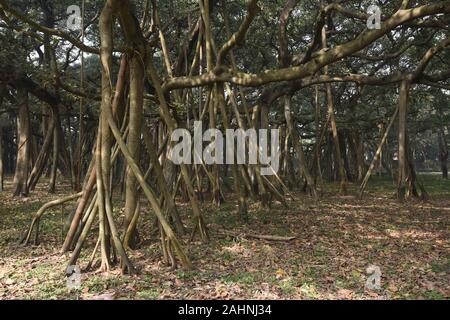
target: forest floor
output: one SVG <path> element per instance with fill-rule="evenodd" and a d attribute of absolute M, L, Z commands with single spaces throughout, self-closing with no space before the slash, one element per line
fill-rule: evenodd
<path fill-rule="evenodd" d="M 394 197 L 394 186 L 387 177 L 374 177 L 369 186 L 369 192 L 361 202 L 353 196 L 337 196 L 335 185 L 327 185 L 324 198 L 317 204 L 303 194 L 296 192 L 287 209 L 277 202 L 269 209 L 260 209 L 256 203 L 249 208 L 249 222 L 244 224 L 237 221 L 234 214 L 236 203 L 230 199 L 221 208 L 204 207 L 205 217 L 208 222 L 211 240 L 208 245 L 197 240 L 189 242 L 188 235 L 181 240 L 194 265 L 194 271 L 179 269 L 172 271 L 163 264 L 157 235 L 153 233 L 153 218 L 147 213 L 140 225 L 140 232 L 144 243 L 130 255 L 140 274 L 122 277 L 116 269 L 107 274 L 94 271 L 81 273 L 81 289 L 67 289 L 65 273 L 68 256 L 59 253 L 63 239 L 62 228 L 67 213 L 74 209 L 74 204 L 56 208 L 45 215 L 41 223 L 40 245 L 26 247 L 18 246 L 17 241 L 26 230 L 33 214 L 46 202 L 66 194 L 67 186 L 59 186 L 57 195 L 48 195 L 44 183 L 26 199 L 12 198 L 10 180 L 6 191 L 0 194 L 0 299 L 249 299 L 450 299 L 450 239 L 449 235 L 450 201 L 450 182 L 444 181 L 437 175 L 421 175 L 431 197 L 429 202 L 411 201 L 405 204 L 398 204 Z M 368 265 L 378 266 L 381 272 L 381 290 L 368 290 L 366 286 Z M 279 242 L 247 238 L 245 234 L 259 234 L 297 237 L 291 241 Z M 92 235 L 88 248 L 84 250 L 79 262 L 82 268 L 92 251 L 96 235 Z M 180 203 L 180 211 L 186 216 L 189 205 Z M 224 235 L 223 229 L 239 235 L 234 237 Z M 355 194 L 357 186 L 352 184 L 349 194 Z M 123 222 L 117 209 L 118 223 Z"/>

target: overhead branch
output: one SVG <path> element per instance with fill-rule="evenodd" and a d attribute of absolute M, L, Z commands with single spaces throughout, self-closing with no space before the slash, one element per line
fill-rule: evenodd
<path fill-rule="evenodd" d="M 399 10 L 382 24 L 381 29 L 370 30 L 366 30 L 354 39 L 348 42 L 329 49 L 320 50 L 310 61 L 302 65 L 274 70 L 267 70 L 257 74 L 250 74 L 223 68 L 194 77 L 178 77 L 167 80 L 163 87 L 165 91 L 202 86 L 218 82 L 228 82 L 243 86 L 258 86 L 273 82 L 297 80 L 311 76 L 323 67 L 360 51 L 393 29 L 405 23 L 421 17 L 442 13 L 450 13 L 450 1 L 442 1 L 431 4 L 405 10 Z"/>
<path fill-rule="evenodd" d="M 227 55 L 236 45 L 240 45 L 244 40 L 247 32 L 252 22 L 259 11 L 260 10 L 257 4 L 257 0 L 249 0 L 247 4 L 247 14 L 245 18 L 238 31 L 232 35 L 230 39 L 226 42 L 218 52 L 217 61 L 217 67 L 223 64 L 224 60 Z"/>

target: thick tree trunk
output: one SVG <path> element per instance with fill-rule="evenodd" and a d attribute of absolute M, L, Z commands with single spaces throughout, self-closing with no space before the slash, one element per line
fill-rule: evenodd
<path fill-rule="evenodd" d="M 109 130 L 99 130 L 96 154 L 96 159 L 98 203 L 99 217 L 104 221 L 100 221 L 100 234 L 104 233 L 106 227 L 101 225 L 107 220 L 109 228 L 111 232 L 113 242 L 117 253 L 121 257 L 122 270 L 135 271 L 127 256 L 114 223 L 114 218 L 112 212 L 112 206 L 108 186 L 110 181 L 106 177 L 110 170 L 107 145 L 112 137 L 109 132 L 110 128 L 126 160 L 147 198 L 150 202 L 169 242 L 171 247 L 178 256 L 185 267 L 191 268 L 191 263 L 183 251 L 178 241 L 163 214 L 155 195 L 146 182 L 143 174 L 124 141 L 114 119 L 111 106 L 111 97 L 112 93 L 111 80 L 112 52 L 113 48 L 112 41 L 113 12 L 114 13 L 113 5 L 116 4 L 121 7 L 117 11 L 121 17 L 121 25 L 128 40 L 134 43 L 139 43 L 140 33 L 136 34 L 139 28 L 133 15 L 129 10 L 131 4 L 127 1 L 116 2 L 108 0 L 105 5 L 100 18 L 101 51 L 102 73 L 102 113 L 101 122 L 106 122 Z M 102 267 L 109 267 L 108 262 L 108 256 L 101 259 L 108 264 Z M 107 137 L 102 135 L 107 132 Z M 102 129 L 106 128 L 102 123 Z M 160 86 L 157 90 L 161 92 Z M 107 141 L 102 141 L 105 137 Z M 104 237 L 100 240 L 104 242 Z"/>
<path fill-rule="evenodd" d="M 101 253 L 101 270 L 105 271 L 110 269 L 111 258 L 110 245 L 114 244 L 115 253 L 119 255 L 120 259 L 122 272 L 134 272 L 134 268 L 129 260 L 127 255 L 119 238 L 118 232 L 114 221 L 111 194 L 110 182 L 112 137 L 108 122 L 107 112 L 111 112 L 112 93 L 111 80 L 112 53 L 113 43 L 112 27 L 113 25 L 113 2 L 108 0 L 103 9 L 100 19 L 101 50 L 102 72 L 102 91 L 101 114 L 97 141 L 96 158 L 97 198 L 97 203 L 99 214 L 99 222 Z"/>
<path fill-rule="evenodd" d="M 140 154 L 141 140 L 142 124 L 144 77 L 144 67 L 141 62 L 141 56 L 135 53 L 131 60 L 130 67 L 130 99 L 129 122 L 129 130 L 127 144 L 128 148 L 132 155 L 134 160 L 138 163 L 140 162 Z M 137 192 L 138 184 L 136 178 L 130 168 L 128 166 L 127 170 L 125 198 L 125 231 L 133 220 L 139 199 L 139 193 Z M 125 238 L 126 240 L 123 246 L 135 249 L 138 241 L 138 236 L 135 225 L 130 229 L 131 236 Z"/>
<path fill-rule="evenodd" d="M 101 262 L 100 270 L 104 272 L 110 270 L 110 240 L 107 234 L 107 220 L 105 204 L 104 184 L 102 178 L 103 178 L 102 157 L 102 124 L 100 119 L 97 140 L 97 145 L 95 153 L 96 162 L 95 160 L 97 175 L 96 173 L 97 191 L 97 205 L 99 213 L 99 236 L 100 240 Z M 102 96 L 104 95 L 102 91 Z"/>
<path fill-rule="evenodd" d="M 398 177 L 397 196 L 399 201 L 402 202 L 406 199 L 406 184 L 408 175 L 407 162 L 407 147 L 406 143 L 407 139 L 406 137 L 407 133 L 407 115 L 409 98 L 410 82 L 407 80 L 403 80 L 400 86 L 399 101 L 399 135 L 398 164 Z"/>
<path fill-rule="evenodd" d="M 27 196 L 27 188 L 30 142 L 30 126 L 28 100 L 28 92 L 26 88 L 19 87 L 17 90 L 17 100 L 19 105 L 19 109 L 17 123 L 17 157 L 15 174 L 13 182 L 13 196 Z"/>

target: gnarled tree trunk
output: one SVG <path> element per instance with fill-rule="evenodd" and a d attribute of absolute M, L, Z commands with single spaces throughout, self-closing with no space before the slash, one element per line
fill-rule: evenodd
<path fill-rule="evenodd" d="M 130 64 L 130 92 L 129 131 L 127 145 L 135 161 L 139 164 L 140 156 L 141 139 L 142 125 L 143 99 L 144 79 L 144 68 L 142 61 L 141 54 L 134 53 Z M 127 169 L 125 203 L 125 228 L 127 229 L 130 224 L 137 209 L 139 198 L 139 193 L 137 192 L 138 184 L 136 178 L 129 167 Z M 138 237 L 135 224 L 130 231 L 131 236 L 124 238 L 127 240 L 124 244 L 125 247 L 136 248 Z"/>
<path fill-rule="evenodd" d="M 29 117 L 28 94 L 27 88 L 22 87 L 18 87 L 17 92 L 17 99 L 19 110 L 17 120 L 17 149 L 18 147 L 15 173 L 13 183 L 13 196 L 27 196 L 28 164 L 29 166 L 30 142 L 30 122 Z"/>
<path fill-rule="evenodd" d="M 400 87 L 399 116 L 399 133 L 398 166 L 398 177 L 397 196 L 399 201 L 404 201 L 406 194 L 407 165 L 406 135 L 407 109 L 408 105 L 410 84 L 407 80 L 403 80 Z"/>

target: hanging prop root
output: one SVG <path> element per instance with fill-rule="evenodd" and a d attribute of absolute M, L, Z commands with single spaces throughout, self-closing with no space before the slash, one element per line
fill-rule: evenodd
<path fill-rule="evenodd" d="M 38 240 L 38 236 L 39 224 L 40 219 L 47 210 L 51 208 L 65 203 L 73 200 L 77 199 L 82 196 L 83 192 L 75 194 L 59 199 L 51 201 L 43 205 L 34 215 L 32 221 L 28 230 L 22 238 L 20 244 L 24 245 L 28 245 L 34 228 L 36 230 L 36 234 L 34 244 L 37 244 Z"/>

